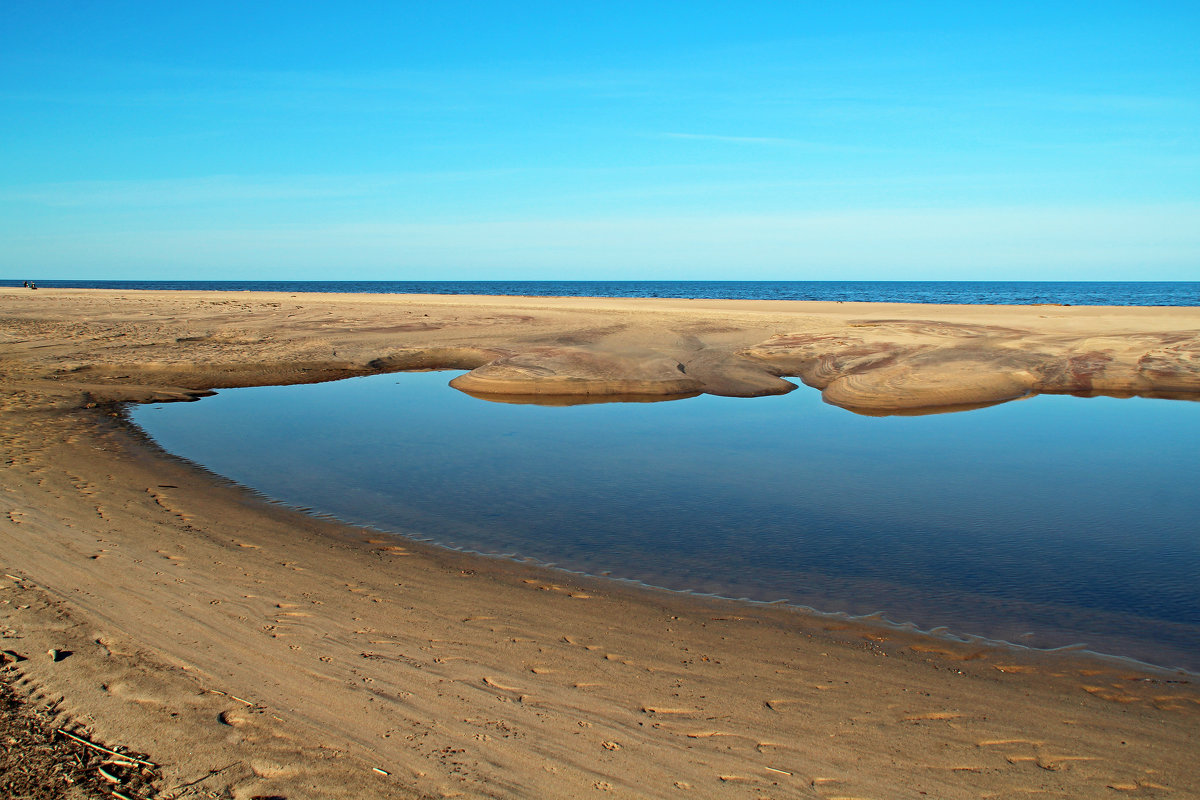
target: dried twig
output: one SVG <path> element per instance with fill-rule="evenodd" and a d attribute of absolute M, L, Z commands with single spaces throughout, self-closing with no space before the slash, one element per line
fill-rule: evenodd
<path fill-rule="evenodd" d="M 56 732 L 89 748 L 115 756 L 123 759 L 127 759 L 141 765 L 152 768 L 156 768 L 156 765 L 151 762 L 109 749 L 93 743 L 81 737 L 75 735 L 63 729 L 59 728 Z"/>
<path fill-rule="evenodd" d="M 212 689 L 204 689 L 204 691 L 224 696 L 244 704 L 249 707 L 256 707 L 257 704 L 220 690 Z"/>
<path fill-rule="evenodd" d="M 217 769 L 210 769 L 207 774 L 193 781 L 178 785 L 175 790 L 188 788 L 192 787 L 243 762 L 236 761 L 224 767 Z"/>

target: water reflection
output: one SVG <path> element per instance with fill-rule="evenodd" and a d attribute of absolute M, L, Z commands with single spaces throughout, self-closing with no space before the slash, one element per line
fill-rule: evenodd
<path fill-rule="evenodd" d="M 695 392 L 671 395 L 651 394 L 617 394 L 575 395 L 479 393 L 460 389 L 456 389 L 475 399 L 506 404 L 558 407 L 615 403 L 652 403 L 688 399 L 699 396 L 700 392 Z"/>
<path fill-rule="evenodd" d="M 882 418 L 858 416 L 823 403 L 814 389 L 752 400 L 702 396 L 674 403 L 537 406 L 482 402 L 446 387 L 450 372 L 370 376 L 328 384 L 231 390 L 197 403 L 141 407 L 134 416 L 164 447 L 281 500 L 456 547 L 532 558 L 574 569 L 642 580 L 655 585 L 764 600 L 785 599 L 819 609 L 863 614 L 882 611 L 891 619 L 1042 646 L 1086 643 L 1097 650 L 1200 670 L 1200 542 L 1197 533 L 1200 406 L 1169 401 L 1038 397 L 959 414 Z"/>

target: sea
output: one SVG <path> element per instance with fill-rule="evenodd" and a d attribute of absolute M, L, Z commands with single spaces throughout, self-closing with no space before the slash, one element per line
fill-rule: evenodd
<path fill-rule="evenodd" d="M 1200 306 L 1200 281 L 736 281 L 255 281 L 137 281 L 115 280 L 42 280 L 32 277 L 39 288 L 92 288 L 126 290 L 182 290 L 470 295 L 769 300 L 1025 305 L 1044 304 L 1102 306 Z M 21 287 L 24 279 L 0 279 L 0 285 Z"/>

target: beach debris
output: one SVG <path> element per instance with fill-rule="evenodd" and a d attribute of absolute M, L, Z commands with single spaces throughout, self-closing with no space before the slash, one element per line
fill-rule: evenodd
<path fill-rule="evenodd" d="M 101 746 L 90 741 L 84 738 L 71 733 L 61 728 L 55 728 L 56 733 L 95 751 L 105 753 L 123 760 L 127 760 L 133 762 L 138 765 L 153 769 L 158 768 L 153 762 Z"/>
<path fill-rule="evenodd" d="M 384 776 L 390 776 L 390 773 L 387 771 L 377 767 L 372 767 L 372 770 L 377 773 Z"/>
<path fill-rule="evenodd" d="M 47 655 L 50 657 L 51 661 L 56 663 L 61 661 L 73 654 L 73 651 L 56 649 L 51 649 L 47 651 Z"/>
<path fill-rule="evenodd" d="M 960 713 L 951 711 L 936 711 L 920 714 L 916 714 L 902 717 L 901 721 L 908 722 L 933 721 L 942 721 L 958 719 L 962 718 L 964 715 Z"/>
<path fill-rule="evenodd" d="M 774 768 L 769 766 L 765 766 L 765 769 L 772 772 L 789 776 L 792 776 L 794 773 L 780 769 Z"/>
<path fill-rule="evenodd" d="M 193 787 L 242 763 L 241 761 L 235 761 L 223 767 L 208 770 L 208 772 L 195 780 L 176 786 L 173 791 L 177 792 L 181 790 Z"/>
<path fill-rule="evenodd" d="M 84 794 L 71 793 L 70 796 L 111 797 L 115 788 L 122 789 L 127 800 L 138 800 L 158 794 L 154 783 L 161 777 L 157 767 L 145 766 L 132 759 L 138 758 L 94 745 L 78 734 L 67 736 L 51 722 L 57 714 L 55 708 L 62 700 L 48 705 L 23 702 L 6 682 L 0 681 L 0 797 L 60 797 L 67 787 L 82 787 Z"/>
<path fill-rule="evenodd" d="M 203 691 L 223 696 L 244 704 L 248 707 L 255 708 L 257 704 L 234 695 L 215 689 L 204 689 Z"/>

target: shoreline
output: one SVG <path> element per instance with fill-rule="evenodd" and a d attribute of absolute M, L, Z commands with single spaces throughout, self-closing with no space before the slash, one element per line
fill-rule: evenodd
<path fill-rule="evenodd" d="M 1005 332 L 1021 314 L 986 307 L 826 308 L 672 308 L 677 303 L 522 302 L 403 296 L 326 298 L 141 296 L 40 289 L 34 298 L 7 293 L 0 361 L 4 372 L 7 521 L 0 519 L 0 574 L 0 619 L 6 648 L 30 657 L 5 669 L 28 697 L 52 700 L 64 721 L 149 754 L 164 767 L 163 791 L 184 789 L 297 797 L 524 796 L 676 796 L 686 788 L 710 797 L 976 796 L 1036 790 L 1063 797 L 1160 791 L 1194 797 L 1199 775 L 1188 744 L 1200 730 L 1200 691 L 1192 680 L 1061 653 L 1024 654 L 773 608 L 636 587 L 392 539 L 278 506 L 139 444 L 107 404 L 191 396 L 221 386 L 306 382 L 436 361 L 470 362 L 503 349 L 509 383 L 541 357 L 563 378 L 619 389 L 614 374 L 656 358 L 674 358 L 710 390 L 780 390 L 772 371 L 730 357 L 783 334 L 838 337 L 867 310 L 881 312 L 889 340 L 900 335 L 976 342 L 965 363 L 989 365 L 987 348 L 1028 340 Z M 1200 310 L 1100 313 L 1090 308 L 1033 333 L 1044 351 L 1054 341 L 1135 341 L 1129 349 L 1193 351 Z M 1071 372 L 1118 392 L 1113 359 Z M 1189 370 L 1155 363 L 1158 374 L 1187 386 Z M 943 380 L 917 393 L 923 398 L 958 396 Z M 894 374 L 882 387 L 905 399 L 905 374 Z M 657 387 L 660 371 L 637 374 L 638 387 Z M 51 648 L 72 653 L 59 662 L 40 655 Z M 1046 308 L 1023 311 L 1027 324 Z"/>
<path fill-rule="evenodd" d="M 905 280 L 573 280 L 487 280 L 351 281 L 207 280 L 199 281 L 42 279 L 42 288 L 129 291 L 178 291 L 322 293 L 377 295 L 397 294 L 406 295 L 548 299 L 579 297 L 605 300 L 652 299 L 772 300 L 793 302 L 889 302 L 909 304 L 1067 307 L 1073 306 L 1188 307 L 1197 305 L 1196 301 L 1176 303 L 1176 292 L 1200 286 L 1200 281 L 1167 280 L 1113 281 L 1025 280 L 1021 281 Z M 1104 293 L 1113 286 L 1122 287 L 1128 294 L 1118 302 Z M 863 291 L 865 287 L 888 287 L 891 291 L 885 296 Z M 20 280 L 0 280 L 0 288 L 20 288 Z M 1138 297 L 1127 296 L 1132 289 Z"/>

